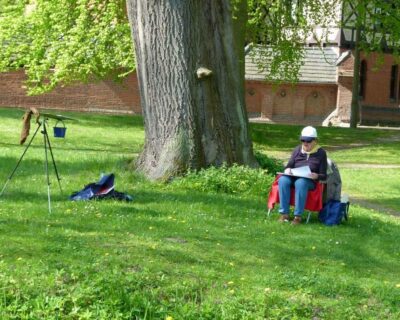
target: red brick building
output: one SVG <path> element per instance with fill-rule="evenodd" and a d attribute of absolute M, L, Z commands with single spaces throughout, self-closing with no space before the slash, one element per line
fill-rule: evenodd
<path fill-rule="evenodd" d="M 350 108 L 352 93 L 354 58 L 351 51 L 342 51 L 337 47 L 328 47 L 320 49 L 315 47 L 307 47 L 305 57 L 305 64 L 300 68 L 299 83 L 293 87 L 286 85 L 275 88 L 270 84 L 264 81 L 265 73 L 259 72 L 251 57 L 246 58 L 246 96 L 247 108 L 250 113 L 257 113 L 266 120 L 273 122 L 298 123 L 305 123 L 318 125 L 331 123 L 333 124 L 348 123 L 350 119 Z M 391 54 L 386 54 L 378 60 L 378 54 L 372 54 L 368 56 L 362 56 L 360 86 L 360 120 L 364 124 L 400 125 L 400 93 L 399 68 Z"/>
<path fill-rule="evenodd" d="M 391 54 L 384 54 L 382 58 L 375 54 L 361 57 L 360 84 L 360 90 L 359 94 L 360 100 L 360 117 L 361 123 L 368 124 L 383 124 L 400 125 L 400 75 L 398 61 L 397 63 Z M 350 52 L 344 52 L 345 58 L 338 64 L 338 95 L 337 108 L 340 118 L 348 123 L 350 115 L 350 107 L 353 73 L 354 59 Z"/>
<path fill-rule="evenodd" d="M 349 123 L 350 117 L 350 107 L 352 92 L 354 61 L 351 50 L 355 45 L 356 25 L 355 20 L 357 16 L 354 5 L 350 2 L 339 1 L 332 9 L 332 23 L 324 27 L 316 26 L 314 32 L 308 35 L 305 44 L 304 64 L 300 70 L 299 83 L 295 86 L 284 85 L 276 88 L 264 81 L 266 75 L 259 71 L 250 54 L 246 55 L 246 103 L 248 112 L 256 115 L 267 121 L 293 123 L 307 123 L 316 125 Z M 27 96 L 24 86 L 24 72 L 0 73 L 0 107 L 37 107 L 47 109 L 125 113 L 141 113 L 138 84 L 135 74 L 130 74 L 120 85 L 109 81 L 103 81 L 86 85 L 78 84 L 56 89 L 50 93 L 33 97 Z M 386 54 L 378 58 L 376 54 L 362 56 L 360 76 L 360 119 L 363 124 L 391 124 L 400 125 L 400 74 L 399 61 L 395 61 L 392 55 Z M 299 1 L 293 1 L 293 11 L 306 9 L 302 6 L 298 6 Z M 375 7 L 367 12 L 381 12 L 383 8 Z M 323 44 L 321 49 L 315 46 Z M 306 18 L 313 20 L 311 16 Z M 270 20 L 271 26 L 274 20 Z"/>
<path fill-rule="evenodd" d="M 116 83 L 112 81 L 103 81 L 87 84 L 77 84 L 58 88 L 49 93 L 37 96 L 27 96 L 24 84 L 25 79 L 25 75 L 23 71 L 18 72 L 0 73 L 0 107 L 19 107 L 24 108 L 35 107 L 45 109 L 112 113 L 141 113 L 140 100 L 137 78 L 133 74 L 129 76 L 121 83 Z"/>
<path fill-rule="evenodd" d="M 286 85 L 275 87 L 269 83 L 265 82 L 266 73 L 259 71 L 256 61 L 258 52 L 255 54 L 251 52 L 246 56 L 246 100 L 247 108 L 250 113 L 259 113 L 262 118 L 274 122 L 299 123 L 306 123 L 318 125 L 336 109 L 338 91 L 337 78 L 337 69 L 336 64 L 338 53 L 336 48 L 324 48 L 321 50 L 315 47 L 305 47 L 304 65 L 300 68 L 299 81 L 295 86 Z M 261 50 L 261 54 L 265 54 L 265 51 Z"/>
<path fill-rule="evenodd" d="M 321 49 L 314 47 L 306 48 L 305 64 L 300 71 L 300 81 L 296 86 L 284 85 L 276 88 L 264 81 L 265 75 L 259 72 L 254 63 L 248 57 L 246 63 L 246 101 L 248 112 L 271 122 L 298 123 L 304 123 L 320 125 L 327 119 L 333 123 L 349 122 L 354 59 L 350 51 L 340 52 L 338 47 L 329 47 Z M 48 109 L 113 113 L 126 113 L 137 114 L 141 113 L 139 92 L 137 80 L 134 74 L 129 76 L 121 83 L 115 83 L 111 81 L 104 81 L 88 84 L 79 84 L 58 88 L 52 92 L 43 95 L 31 97 L 26 95 L 24 84 L 25 77 L 23 71 L 0 74 L 0 107 L 36 107 Z M 383 60 L 378 63 L 376 54 L 372 54 L 366 57 L 362 57 L 361 80 L 361 122 L 368 124 L 389 124 L 400 125 L 400 69 L 390 54 L 384 55 Z"/>
<path fill-rule="evenodd" d="M 325 23 L 323 27 L 315 24 L 314 31 L 306 35 L 304 65 L 300 70 L 299 83 L 292 89 L 284 86 L 272 91 L 270 85 L 262 82 L 265 74 L 260 73 L 248 55 L 246 59 L 247 94 L 246 98 L 248 110 L 252 112 L 259 112 L 261 116 L 271 121 L 297 123 L 302 122 L 315 124 L 348 123 L 350 118 L 354 64 L 354 58 L 351 50 L 355 48 L 357 20 L 360 16 L 372 26 L 377 23 L 382 27 L 381 14 L 388 10 L 381 4 L 362 3 L 369 7 L 363 15 L 356 11 L 361 9 L 350 1 L 337 1 L 335 5 L 331 8 L 332 16 L 328 17 L 330 23 Z M 383 39 L 377 28 L 364 28 L 363 39 L 379 39 L 382 50 L 387 53 L 378 57 L 377 53 L 366 56 L 361 56 L 360 85 L 359 98 L 361 123 L 368 124 L 391 124 L 400 125 L 400 96 L 399 66 L 390 53 L 389 40 L 390 31 Z M 292 12 L 305 15 L 306 19 L 312 24 L 313 17 L 308 15 L 306 7 L 298 5 L 302 1 L 291 1 Z M 267 13 L 266 20 L 272 27 L 274 23 L 273 14 Z M 392 9 L 397 6 L 392 2 Z M 315 48 L 322 45 L 321 49 Z"/>

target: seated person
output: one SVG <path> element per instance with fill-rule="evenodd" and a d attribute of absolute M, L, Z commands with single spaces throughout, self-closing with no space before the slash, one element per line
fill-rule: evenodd
<path fill-rule="evenodd" d="M 307 197 L 308 191 L 315 189 L 315 182 L 318 180 L 326 180 L 327 174 L 327 156 L 325 150 L 318 146 L 317 141 L 317 132 L 315 128 L 307 125 L 302 131 L 300 137 L 301 145 L 297 146 L 292 153 L 291 157 L 286 166 L 284 173 L 290 175 L 282 175 L 279 179 L 278 183 L 279 189 L 280 206 L 279 211 L 280 215 L 279 222 L 288 222 L 289 220 L 291 187 L 294 187 L 295 191 L 295 198 L 294 219 L 291 224 L 297 225 L 301 223 Z M 309 165 L 311 173 L 309 178 L 290 176 L 292 168 L 296 168 Z"/>

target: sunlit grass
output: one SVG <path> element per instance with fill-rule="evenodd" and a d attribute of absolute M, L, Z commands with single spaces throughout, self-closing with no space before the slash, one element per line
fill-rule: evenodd
<path fill-rule="evenodd" d="M 67 139 L 51 139 L 63 190 L 61 195 L 55 176 L 51 170 L 52 214 L 47 210 L 47 188 L 44 170 L 44 152 L 41 139 L 35 140 L 0 200 L 0 319 L 167 319 L 317 319 L 398 319 L 400 315 L 400 270 L 397 265 L 400 258 L 398 242 L 399 219 L 352 204 L 349 223 L 331 228 L 319 224 L 314 215 L 310 224 L 295 228 L 277 223 L 275 217 L 265 218 L 265 195 L 269 186 L 260 192 L 237 194 L 195 191 L 177 183 L 169 185 L 150 183 L 130 170 L 128 165 L 137 155 L 143 144 L 143 128 L 140 117 L 67 113 L 81 121 L 67 123 Z M 400 180 L 396 170 L 385 171 L 341 169 L 346 191 L 353 195 L 391 205 L 394 209 Z M 24 149 L 18 142 L 22 111 L 0 109 L 0 183 L 6 180 Z M 116 190 L 132 194 L 134 202 L 103 201 L 70 202 L 68 196 L 88 183 L 97 180 L 102 172 L 114 172 L 116 176 Z M 258 130 L 267 140 L 258 142 L 263 149 L 272 146 L 275 151 L 290 150 L 296 143 L 300 127 L 280 126 L 260 126 Z M 353 140 L 373 141 L 375 131 L 351 131 L 348 138 L 345 129 L 326 128 L 322 131 L 328 144 L 333 137 L 342 136 L 345 146 Z M 293 136 L 287 141 L 283 138 Z"/>
<path fill-rule="evenodd" d="M 381 142 L 377 141 L 377 142 L 367 146 L 363 147 L 358 147 L 332 152 L 332 156 L 334 157 L 337 162 L 348 163 L 358 163 L 383 164 L 400 165 L 400 141 L 386 142 Z M 398 134 L 400 140 L 400 130 Z"/>
<path fill-rule="evenodd" d="M 349 169 L 341 169 L 341 175 L 344 182 L 344 191 L 352 196 L 352 197 L 375 203 L 381 204 L 382 206 L 394 209 L 400 214 L 400 187 L 399 183 L 400 179 L 400 169 L 394 169 L 379 168 L 369 169 L 361 169 L 353 168 Z"/>

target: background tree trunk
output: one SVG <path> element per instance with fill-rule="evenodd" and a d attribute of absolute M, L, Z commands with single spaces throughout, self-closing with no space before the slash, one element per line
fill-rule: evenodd
<path fill-rule="evenodd" d="M 184 172 L 189 168 L 195 169 L 225 163 L 255 164 L 251 142 L 249 137 L 247 116 L 244 104 L 243 80 L 240 76 L 240 68 L 235 45 L 230 0 L 127 0 L 127 7 L 136 51 L 137 67 L 145 129 L 145 144 L 144 149 L 137 162 L 138 169 L 151 179 L 165 179 Z M 212 71 L 207 75 L 207 69 Z"/>
<path fill-rule="evenodd" d="M 356 128 L 359 121 L 359 99 L 360 77 L 360 50 L 359 46 L 361 31 L 361 27 L 357 25 L 356 32 L 355 40 L 354 59 L 353 79 L 352 90 L 351 108 L 350 119 L 350 128 Z"/>

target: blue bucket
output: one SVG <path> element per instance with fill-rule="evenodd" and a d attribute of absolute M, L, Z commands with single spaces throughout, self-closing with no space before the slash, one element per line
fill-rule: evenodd
<path fill-rule="evenodd" d="M 56 125 L 53 127 L 54 137 L 59 138 L 64 138 L 66 133 L 66 129 L 65 125 L 63 121 L 60 121 L 63 125 L 63 127 L 57 127 L 58 121 L 57 121 Z"/>

